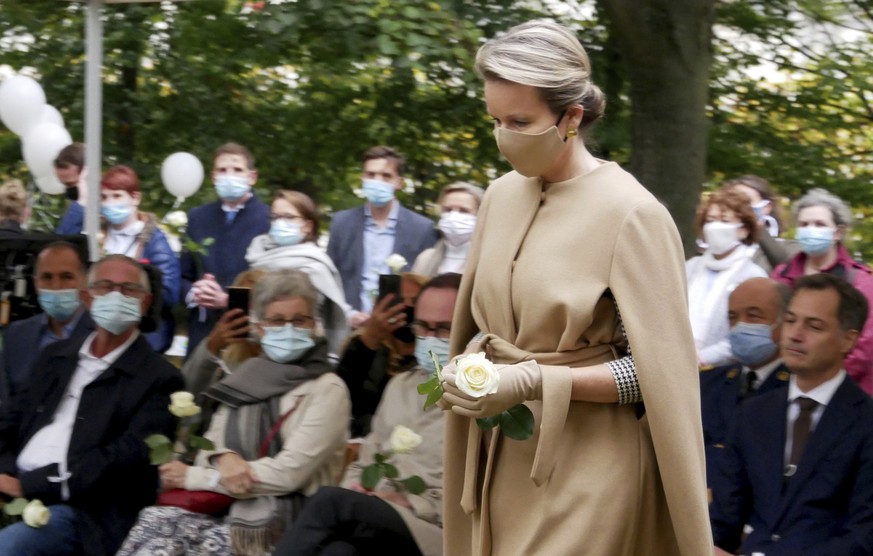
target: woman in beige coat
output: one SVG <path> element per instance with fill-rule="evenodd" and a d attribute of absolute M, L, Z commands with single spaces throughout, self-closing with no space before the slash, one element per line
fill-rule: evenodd
<path fill-rule="evenodd" d="M 570 31 L 551 22 L 535 21 L 518 26 L 485 44 L 477 55 L 477 71 L 484 77 L 486 107 L 494 119 L 498 148 L 515 169 L 489 186 L 483 202 L 453 320 L 452 353 L 484 351 L 498 366 L 501 381 L 496 392 L 480 398 L 469 397 L 456 387 L 456 365 L 447 365 L 443 408 L 450 408 L 445 424 L 444 533 L 445 554 L 547 555 L 705 555 L 713 552 L 707 515 L 696 359 L 688 318 L 681 241 L 667 210 L 619 165 L 593 158 L 579 135 L 600 117 L 606 101 L 591 80 L 588 56 Z M 474 418 L 491 416 L 524 402 L 535 415 L 534 436 L 525 441 L 510 440 L 497 429 L 482 433 Z"/>

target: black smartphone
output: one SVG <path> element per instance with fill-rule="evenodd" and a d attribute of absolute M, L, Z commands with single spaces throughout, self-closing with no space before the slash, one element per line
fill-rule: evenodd
<path fill-rule="evenodd" d="M 400 287 L 401 279 L 400 275 L 394 274 L 379 274 L 378 289 L 378 295 L 377 302 L 389 294 L 394 294 L 394 298 L 392 305 L 400 302 Z"/>
<path fill-rule="evenodd" d="M 240 287 L 228 287 L 228 310 L 237 309 L 241 309 L 246 316 L 249 312 L 249 306 L 250 288 Z"/>

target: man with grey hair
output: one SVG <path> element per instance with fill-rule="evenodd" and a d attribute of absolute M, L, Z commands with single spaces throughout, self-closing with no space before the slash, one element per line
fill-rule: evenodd
<path fill-rule="evenodd" d="M 0 529 L 0 554 L 85 554 L 101 556 L 114 555 L 142 508 L 154 502 L 159 482 L 156 468 L 150 464 L 145 438 L 153 434 L 172 435 L 175 422 L 167 407 L 171 393 L 185 388 L 180 373 L 151 349 L 136 327 L 152 299 L 145 270 L 135 261 L 123 255 L 110 255 L 91 267 L 88 286 L 79 292 L 96 325 L 96 331 L 83 338 L 72 338 L 51 344 L 40 353 L 27 386 L 0 412 L 0 494 L 41 500 L 51 510 L 50 522 L 38 530 L 20 522 Z"/>
<path fill-rule="evenodd" d="M 839 198 L 824 189 L 817 188 L 811 190 L 795 203 L 793 210 L 797 228 L 796 238 L 803 251 L 774 269 L 771 278 L 793 287 L 795 282 L 803 276 L 819 273 L 827 273 L 847 281 L 865 296 L 869 304 L 873 304 L 873 272 L 867 265 L 854 259 L 843 243 L 853 216 L 848 205 Z M 873 321 L 873 316 L 869 316 L 855 347 L 845 360 L 845 368 L 850 377 L 868 394 L 873 394 Z"/>

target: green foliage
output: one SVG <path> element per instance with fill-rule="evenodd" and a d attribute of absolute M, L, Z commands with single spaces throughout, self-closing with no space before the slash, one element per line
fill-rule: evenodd
<path fill-rule="evenodd" d="M 8 516 L 20 516 L 23 514 L 24 510 L 28 503 L 28 500 L 24 498 L 19 497 L 7 502 L 3 506 L 3 512 Z"/>
<path fill-rule="evenodd" d="M 522 404 L 519 404 L 497 415 L 490 417 L 477 419 L 477 424 L 481 430 L 489 430 L 499 425 L 501 432 L 511 439 L 522 441 L 531 438 L 533 434 L 534 420 L 534 416 L 528 407 Z"/>

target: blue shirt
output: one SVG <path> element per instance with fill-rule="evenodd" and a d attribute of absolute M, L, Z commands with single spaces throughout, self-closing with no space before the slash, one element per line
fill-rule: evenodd
<path fill-rule="evenodd" d="M 78 309 L 76 313 L 62 328 L 60 336 L 55 335 L 48 324 L 48 315 L 43 312 L 41 319 L 41 327 L 39 351 L 47 345 L 57 341 L 69 338 L 73 330 L 79 321 L 84 311 L 83 306 Z"/>
<path fill-rule="evenodd" d="M 399 203 L 394 199 L 388 218 L 386 226 L 382 229 L 372 216 L 369 204 L 364 205 L 365 217 L 363 243 L 364 248 L 361 275 L 361 311 L 367 313 L 372 312 L 373 302 L 378 292 L 378 275 L 390 273 L 390 269 L 385 261 L 393 254 L 397 221 L 399 209 Z"/>

